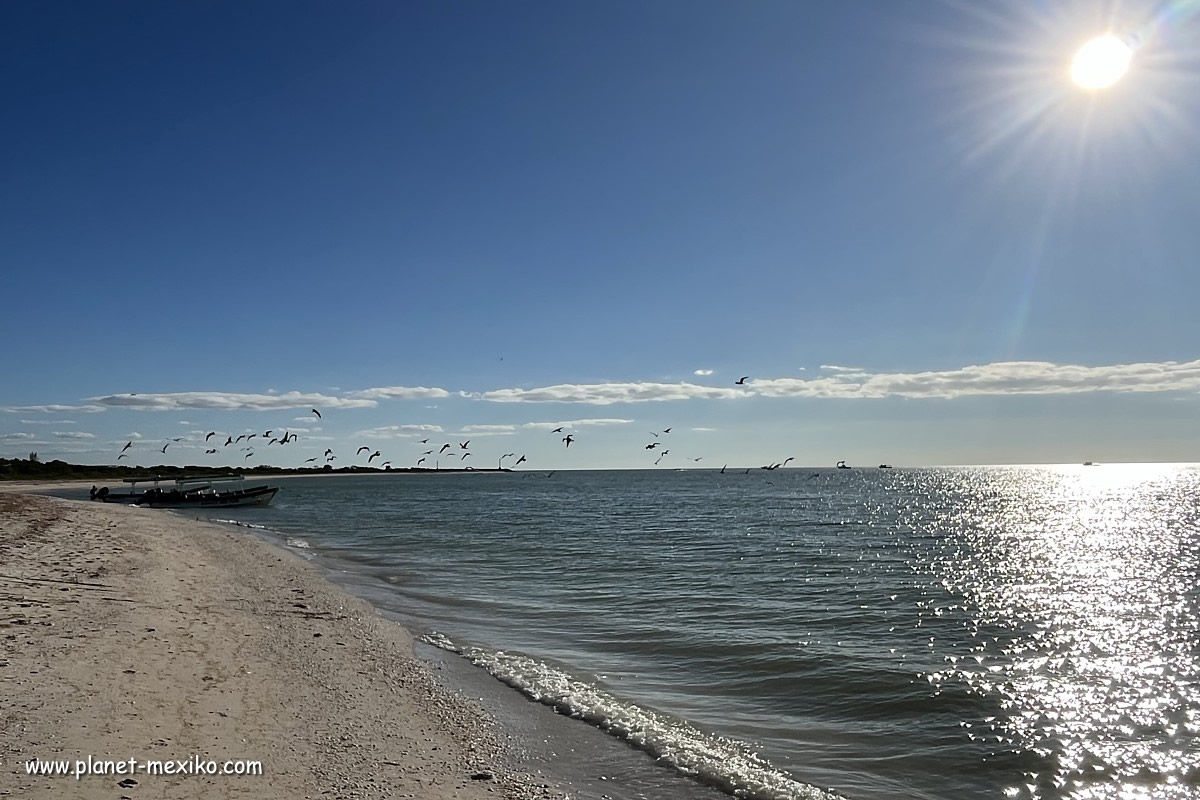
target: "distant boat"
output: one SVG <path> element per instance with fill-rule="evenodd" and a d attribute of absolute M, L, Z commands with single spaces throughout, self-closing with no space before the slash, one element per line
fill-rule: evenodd
<path fill-rule="evenodd" d="M 880 464 L 878 469 L 892 469 L 893 467 L 889 464 Z"/>
<path fill-rule="evenodd" d="M 851 469 L 851 467 L 847 466 L 846 462 L 844 460 L 837 462 L 836 467 L 839 469 Z"/>
<path fill-rule="evenodd" d="M 122 480 L 129 485 L 129 492 L 111 492 L 105 487 L 95 492 L 91 499 L 111 503 L 120 503 L 162 508 L 227 507 L 267 506 L 278 491 L 278 487 L 260 486 L 243 487 L 244 476 L 233 474 L 178 478 L 150 476 Z M 137 491 L 137 483 L 153 483 L 152 488 Z M 168 488 L 162 487 L 163 483 L 174 484 Z"/>
<path fill-rule="evenodd" d="M 1090 461 L 1085 461 L 1084 463 L 1083 461 L 1083 466 L 1096 466 L 1098 465 L 1094 462 Z"/>

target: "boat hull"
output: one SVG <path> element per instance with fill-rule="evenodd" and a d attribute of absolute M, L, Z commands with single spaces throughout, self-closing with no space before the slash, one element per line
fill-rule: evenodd
<path fill-rule="evenodd" d="M 251 489 L 204 493 L 196 492 L 179 492 L 175 491 L 159 492 L 152 491 L 137 493 L 111 494 L 103 498 L 103 502 L 128 504 L 156 508 L 218 508 L 268 506 L 278 491 L 278 487 L 256 487 Z"/>

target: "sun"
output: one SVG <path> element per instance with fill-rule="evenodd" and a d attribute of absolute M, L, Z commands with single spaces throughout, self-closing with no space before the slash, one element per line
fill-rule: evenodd
<path fill-rule="evenodd" d="M 1072 61 L 1070 73 L 1075 84 L 1086 90 L 1097 90 L 1109 88 L 1118 82 L 1128 71 L 1132 57 L 1132 49 L 1123 41 L 1114 35 L 1108 34 L 1093 39 L 1084 44 L 1076 53 Z"/>

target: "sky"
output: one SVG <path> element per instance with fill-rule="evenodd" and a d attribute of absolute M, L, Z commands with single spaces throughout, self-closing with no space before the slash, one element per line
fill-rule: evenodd
<path fill-rule="evenodd" d="M 475 467 L 494 466 L 505 452 L 528 456 L 522 468 L 667 468 L 775 463 L 897 465 L 1196 460 L 1200 449 L 1200 270 L 1200 1 L 983 4 L 942 0 L 559 2 L 118 2 L 0 5 L 0 456 L 108 464 L 132 441 L 124 464 L 296 465 L 334 450 L 335 464 L 413 465 L 430 446 L 449 443 Z M 1088 92 L 1070 81 L 1071 57 L 1085 41 L 1110 32 L 1133 49 L 1130 72 L 1110 89 Z M 292 430 L 289 445 L 223 446 L 222 435 Z"/>

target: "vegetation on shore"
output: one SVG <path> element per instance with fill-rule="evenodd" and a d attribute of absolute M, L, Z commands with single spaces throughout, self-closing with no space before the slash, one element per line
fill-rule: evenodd
<path fill-rule="evenodd" d="M 248 476 L 259 475 L 298 474 L 302 475 L 471 472 L 511 472 L 508 468 L 500 470 L 468 467 L 436 469 L 414 468 L 386 469 L 356 466 L 336 468 L 331 466 L 290 468 L 262 465 L 251 467 L 196 465 L 175 466 L 171 465 L 137 466 L 113 465 L 84 465 L 72 464 L 59 460 L 44 462 L 34 459 L 0 459 L 0 480 L 115 480 L 148 476 L 173 477 L 185 477 L 190 475 L 231 472 Z"/>

